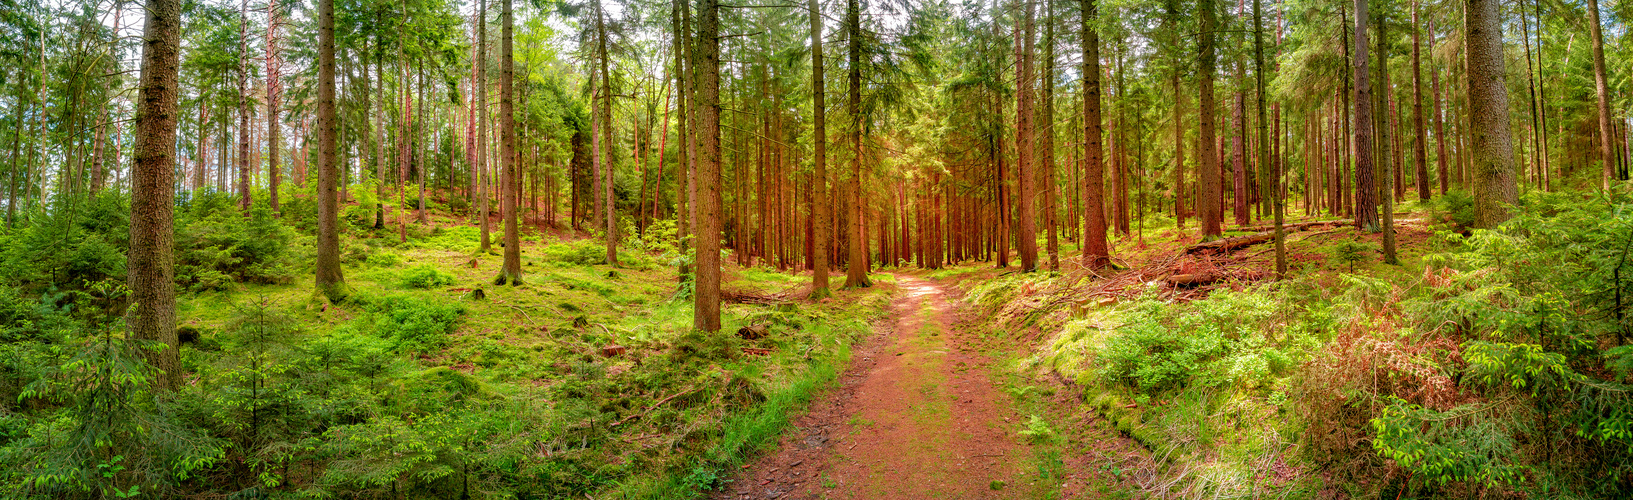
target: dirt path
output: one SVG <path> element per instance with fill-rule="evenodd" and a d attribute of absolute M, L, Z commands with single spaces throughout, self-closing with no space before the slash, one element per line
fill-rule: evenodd
<path fill-rule="evenodd" d="M 987 366 L 990 360 L 954 329 L 955 312 L 938 284 L 907 276 L 898 276 L 902 294 L 895 300 L 890 321 L 876 329 L 875 336 L 857 349 L 838 389 L 813 404 L 809 413 L 797 419 L 777 450 L 746 467 L 716 499 L 964 499 L 1037 498 L 1043 487 L 1028 483 L 1027 447 L 1018 440 L 1019 419 L 1010 407 L 1008 395 L 994 386 Z"/>

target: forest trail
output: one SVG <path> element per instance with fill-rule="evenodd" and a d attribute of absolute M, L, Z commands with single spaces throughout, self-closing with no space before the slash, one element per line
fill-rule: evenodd
<path fill-rule="evenodd" d="M 994 386 L 988 366 L 993 360 L 954 328 L 956 314 L 941 285 L 922 279 L 898 274 L 901 294 L 893 301 L 891 319 L 877 326 L 873 337 L 855 349 L 849 369 L 841 376 L 839 387 L 812 403 L 810 412 L 796 419 L 776 450 L 745 467 L 716 499 L 984 499 L 1037 498 L 1043 495 L 1043 487 L 1028 483 L 1026 448 L 1015 434 L 1020 422 L 1005 392 Z"/>

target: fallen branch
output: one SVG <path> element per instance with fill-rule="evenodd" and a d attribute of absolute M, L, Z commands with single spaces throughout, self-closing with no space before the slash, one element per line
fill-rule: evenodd
<path fill-rule="evenodd" d="M 1216 253 L 1221 252 L 1228 252 L 1240 248 L 1268 241 L 1274 238 L 1274 231 L 1270 231 L 1251 235 L 1221 239 L 1189 246 L 1185 249 L 1185 253 L 1194 254 L 1204 252 Z"/>
<path fill-rule="evenodd" d="M 696 387 L 681 391 L 660 400 L 650 405 L 639 413 L 627 416 L 610 425 L 610 427 L 617 427 L 631 420 L 642 417 L 669 401 L 681 396 L 689 394 L 697 391 Z"/>

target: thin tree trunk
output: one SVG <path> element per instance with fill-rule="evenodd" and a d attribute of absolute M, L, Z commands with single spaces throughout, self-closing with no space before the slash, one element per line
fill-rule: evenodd
<path fill-rule="evenodd" d="M 1378 232 L 1378 218 L 1377 207 L 1378 191 L 1374 177 L 1375 170 L 1374 117 L 1372 89 L 1369 77 L 1370 63 L 1368 37 L 1368 6 L 1366 0 L 1355 0 L 1354 7 L 1355 11 L 1353 64 L 1354 70 L 1354 104 L 1355 178 L 1355 227 L 1371 232 Z"/>
<path fill-rule="evenodd" d="M 1038 265 L 1036 242 L 1035 194 L 1037 190 L 1034 160 L 1036 145 L 1034 125 L 1033 90 L 1035 83 L 1033 67 L 1035 3 L 1031 0 L 1018 0 L 1024 4 L 1024 16 L 1015 32 L 1021 37 L 1015 41 L 1017 67 L 1016 140 L 1017 158 L 1019 235 L 1018 250 L 1023 273 L 1035 271 Z"/>
<path fill-rule="evenodd" d="M 477 31 L 477 42 L 479 58 L 476 63 L 477 71 L 477 82 L 475 87 L 477 95 L 477 161 L 479 173 L 479 187 L 478 214 L 480 230 L 480 238 L 479 253 L 488 253 L 491 249 L 489 197 L 488 188 L 487 150 L 489 139 L 487 132 L 488 111 L 487 106 L 487 87 L 486 68 L 487 64 L 486 13 L 487 0 L 479 0 Z"/>
<path fill-rule="evenodd" d="M 269 188 L 268 198 L 271 209 L 275 215 L 280 214 L 280 203 L 279 192 L 281 177 L 280 152 L 282 147 L 282 135 L 280 115 L 281 81 L 281 62 L 278 51 L 279 30 L 283 21 L 277 0 L 268 0 L 267 6 L 268 26 L 266 34 L 266 85 L 267 129 Z"/>
<path fill-rule="evenodd" d="M 1397 117 L 1396 108 L 1375 122 L 1380 134 L 1378 151 L 1388 164 L 1384 171 L 1393 172 L 1393 176 L 1386 173 L 1382 176 L 1383 184 L 1378 191 L 1382 204 L 1382 236 L 1384 264 L 1398 264 L 1396 253 L 1393 212 L 1394 197 L 1401 195 L 1398 187 L 1393 188 L 1391 184 L 1398 186 L 1401 181 L 1398 135 L 1391 122 Z M 1387 11 L 1380 9 L 1377 15 L 1379 78 L 1380 93 L 1379 97 L 1380 111 L 1384 109 L 1384 102 L 1393 103 L 1389 70 L 1389 60 L 1387 28 Z M 1394 155 L 1388 154 L 1383 150 L 1390 144 L 1394 145 Z M 1391 142 L 1392 133 L 1396 142 Z"/>
<path fill-rule="evenodd" d="M 1601 187 L 1608 192 L 1612 179 L 1615 175 L 1616 159 L 1614 154 L 1611 124 L 1611 114 L 1608 102 L 1608 89 L 1603 44 L 1602 25 L 1598 0 L 1585 0 L 1588 7 L 1595 87 L 1597 102 L 1598 126 L 1602 179 Z"/>
<path fill-rule="evenodd" d="M 849 185 L 851 207 L 849 212 L 847 245 L 849 249 L 847 263 L 846 288 L 871 286 L 867 271 L 869 263 L 868 251 L 866 247 L 863 213 L 864 199 L 861 163 L 862 150 L 861 145 L 862 125 L 861 106 L 861 26 L 859 0 L 848 0 L 846 17 L 848 40 L 848 111 L 851 122 L 849 132 L 852 152 Z"/>
<path fill-rule="evenodd" d="M 238 81 L 237 98 L 239 118 L 239 137 L 237 158 L 238 172 L 237 187 L 240 209 L 247 212 L 251 204 L 250 165 L 249 157 L 250 131 L 248 84 L 248 45 L 247 22 L 248 0 L 241 2 L 240 29 L 240 44 L 237 63 Z"/>

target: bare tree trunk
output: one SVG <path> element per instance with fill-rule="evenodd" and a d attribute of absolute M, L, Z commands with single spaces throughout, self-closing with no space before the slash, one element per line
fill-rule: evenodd
<path fill-rule="evenodd" d="M 1429 173 L 1427 167 L 1427 139 L 1423 106 L 1423 88 L 1421 62 L 1421 26 L 1419 22 L 1419 0 L 1414 0 L 1411 23 L 1413 44 L 1412 53 L 1413 114 L 1414 130 L 1414 158 L 1416 170 L 1416 187 L 1419 200 L 1426 201 L 1430 199 Z"/>
<path fill-rule="evenodd" d="M 1616 161 L 1614 154 L 1611 124 L 1611 114 L 1608 102 L 1608 89 L 1603 44 L 1602 25 L 1598 0 L 1586 0 L 1590 16 L 1589 20 L 1598 118 L 1599 148 L 1602 167 L 1602 189 L 1608 191 L 1615 175 Z"/>
<path fill-rule="evenodd" d="M 1468 75 L 1471 134 L 1471 157 L 1475 180 L 1474 201 L 1477 228 L 1493 228 L 1509 218 L 1508 206 L 1517 202 L 1515 168 L 1508 123 L 1509 109 L 1506 90 L 1501 32 L 1501 19 L 1498 0 L 1468 0 L 1465 16 L 1467 38 L 1466 61 Z"/>
<path fill-rule="evenodd" d="M 267 7 L 268 25 L 266 33 L 266 86 L 267 128 L 269 187 L 268 199 L 271 209 L 275 215 L 280 213 L 280 204 L 279 191 L 281 178 L 280 152 L 282 144 L 280 112 L 281 84 L 281 61 L 278 54 L 279 30 L 283 21 L 277 0 L 268 0 Z"/>
<path fill-rule="evenodd" d="M 1377 208 L 1378 192 L 1374 178 L 1375 171 L 1374 118 L 1372 89 L 1369 77 L 1368 5 L 1366 0 L 1355 0 L 1354 49 L 1353 63 L 1354 69 L 1354 104 L 1355 178 L 1355 214 L 1354 223 L 1356 227 L 1371 232 L 1378 231 L 1378 217 Z"/>
<path fill-rule="evenodd" d="M 600 108 L 603 140 L 606 144 L 604 148 L 597 148 L 597 156 L 601 163 L 604 176 L 602 183 L 604 191 L 604 225 L 607 263 L 611 266 L 618 267 L 617 246 L 619 239 L 617 223 L 617 213 L 614 183 L 614 167 L 612 161 L 613 142 L 611 104 L 613 96 L 610 80 L 604 1 L 597 1 L 597 25 L 601 86 L 602 90 Z M 601 158 L 602 150 L 607 154 Z"/>
<path fill-rule="evenodd" d="M 696 260 L 697 270 L 694 297 L 694 329 L 716 333 L 720 328 L 720 216 L 720 166 L 721 162 L 720 141 L 719 67 L 720 57 L 718 0 L 700 0 L 699 13 L 699 31 L 695 42 L 699 52 L 699 120 L 701 127 L 700 156 L 697 168 L 697 252 Z"/>
<path fill-rule="evenodd" d="M 822 17 L 818 0 L 807 0 L 811 26 L 810 33 L 812 52 L 812 90 L 814 169 L 810 195 L 812 208 L 811 223 L 814 227 L 810 233 L 813 247 L 811 252 L 812 270 L 812 290 L 809 296 L 811 300 L 819 300 L 829 295 L 829 277 L 830 213 L 827 165 L 827 142 L 824 68 L 822 41 Z"/>
<path fill-rule="evenodd" d="M 1200 70 L 1199 93 L 1199 116 L 1198 155 L 1201 160 L 1198 166 L 1198 201 L 1201 223 L 1201 235 L 1203 239 L 1213 239 L 1222 234 L 1223 208 L 1220 198 L 1222 189 L 1219 158 L 1216 148 L 1214 79 L 1216 64 L 1215 45 L 1216 14 L 1213 0 L 1199 0 L 1198 8 L 1201 12 L 1201 38 L 1199 42 L 1199 62 Z"/>
<path fill-rule="evenodd" d="M 516 151 L 517 133 L 514 120 L 513 93 L 514 70 L 513 55 L 513 27 L 512 0 L 501 0 L 500 83 L 500 93 L 501 169 L 501 210 L 504 223 L 504 250 L 502 271 L 495 281 L 496 285 L 520 285 L 522 281 L 519 234 L 517 226 L 518 201 L 520 186 Z"/>
<path fill-rule="evenodd" d="M 248 66 L 247 62 L 248 52 L 247 20 L 248 0 L 244 0 L 241 5 L 240 22 L 240 44 L 237 61 L 238 80 L 237 85 L 237 98 L 239 118 L 238 134 L 239 138 L 236 162 L 238 167 L 237 189 L 240 209 L 248 212 L 251 202 L 249 147 L 250 140 L 249 133 L 250 128 L 248 86 Z"/>
<path fill-rule="evenodd" d="M 487 133 L 488 114 L 487 109 L 487 83 L 486 72 L 487 50 L 486 27 L 487 22 L 486 13 L 487 0 L 479 0 L 477 35 L 477 42 L 479 58 L 476 63 L 477 71 L 477 82 L 475 87 L 477 94 L 477 166 L 479 170 L 478 205 L 478 214 L 480 229 L 480 240 L 479 253 L 486 253 L 491 250 L 487 161 L 487 144 L 489 140 Z"/>
<path fill-rule="evenodd" d="M 1104 200 L 1104 182 L 1105 174 L 1103 165 L 1101 100 L 1099 40 L 1097 28 L 1092 25 L 1098 21 L 1097 0 L 1080 0 L 1083 14 L 1081 23 L 1083 95 L 1083 129 L 1085 149 L 1083 158 L 1085 173 L 1083 189 L 1085 224 L 1083 239 L 1083 265 L 1095 269 L 1101 269 L 1109 264 L 1109 250 L 1107 242 L 1107 225 Z M 1201 0 L 1205 5 L 1211 0 Z"/>
<path fill-rule="evenodd" d="M 1023 272 L 1031 272 L 1037 269 L 1035 200 L 1036 186 L 1034 159 L 1036 151 L 1035 132 L 1033 128 L 1033 89 L 1034 85 L 1033 66 L 1035 3 L 1031 0 L 1018 0 L 1024 4 L 1024 17 L 1015 31 L 1019 37 L 1015 42 L 1017 69 L 1016 138 L 1018 181 L 1018 199 L 1019 234 L 1018 251 Z"/>
<path fill-rule="evenodd" d="M 866 245 L 863 215 L 863 209 L 865 197 L 862 189 L 861 148 L 862 123 L 861 108 L 861 29 L 859 0 L 848 0 L 846 18 L 849 50 L 848 89 L 848 112 L 851 120 L 850 131 L 852 169 L 849 181 L 849 190 L 852 197 L 848 223 L 849 232 L 846 243 L 848 248 L 846 288 L 871 286 L 868 276 L 869 257 Z"/>
<path fill-rule="evenodd" d="M 1401 181 L 1398 136 L 1391 122 L 1399 113 L 1389 112 L 1388 116 L 1377 119 L 1375 123 L 1380 134 L 1378 151 L 1388 164 L 1382 176 L 1383 184 L 1378 191 L 1382 204 L 1382 236 L 1384 264 L 1397 264 L 1393 211 L 1393 200 L 1400 192 L 1398 188 L 1392 188 L 1392 183 L 1397 187 Z M 1384 102 L 1393 102 L 1388 61 L 1387 11 L 1380 9 L 1377 15 L 1379 73 L 1380 85 L 1380 111 L 1385 110 Z M 1384 151 L 1391 142 L 1392 133 L 1396 139 L 1394 151 L 1398 154 L 1391 155 Z M 1394 172 L 1393 177 L 1387 172 Z"/>
<path fill-rule="evenodd" d="M 1046 0 L 1044 43 L 1044 64 L 1041 80 L 1041 96 L 1042 106 L 1039 121 L 1043 129 L 1038 148 L 1043 172 L 1042 191 L 1044 198 L 1044 215 L 1047 232 L 1048 269 L 1052 271 L 1059 271 L 1058 211 L 1059 207 L 1056 173 L 1057 168 L 1054 153 L 1054 86 L 1056 58 L 1055 47 L 1055 29 L 1056 19 L 1053 0 Z"/>
<path fill-rule="evenodd" d="M 177 346 L 174 273 L 173 222 L 174 175 L 179 73 L 181 6 L 180 0 L 147 0 L 135 136 L 130 229 L 130 249 L 127 256 L 128 284 L 133 305 L 126 318 L 132 338 L 161 342 L 166 346 L 160 351 L 143 351 L 152 365 L 158 369 L 154 385 L 161 389 L 175 389 L 183 379 Z"/>

